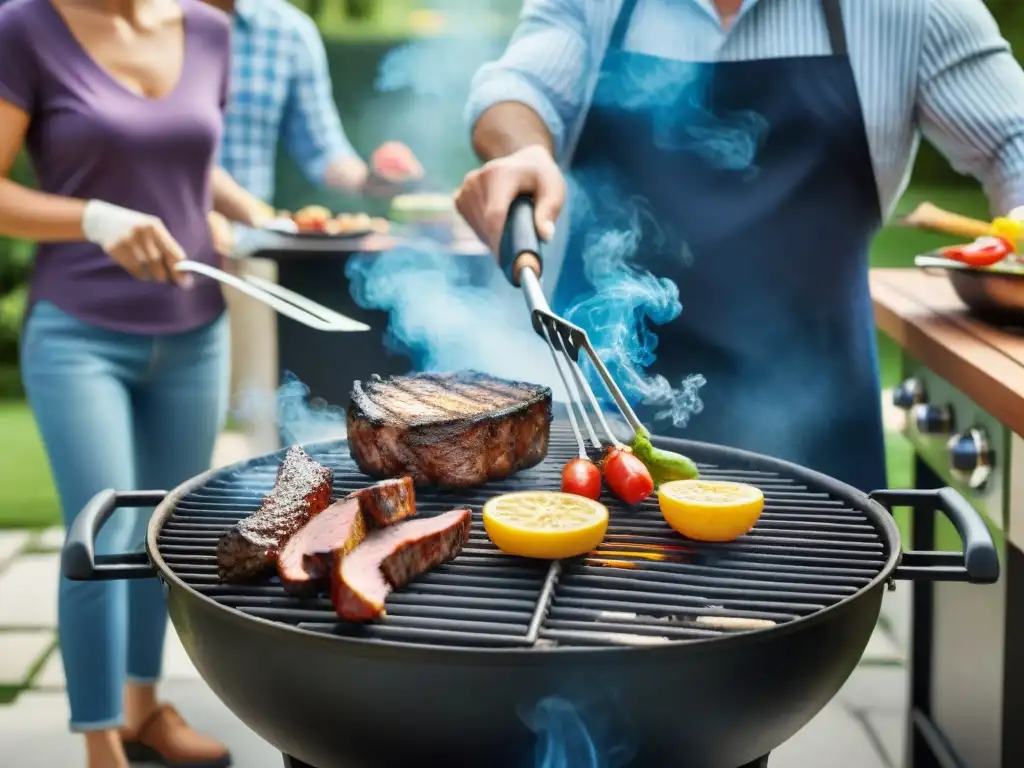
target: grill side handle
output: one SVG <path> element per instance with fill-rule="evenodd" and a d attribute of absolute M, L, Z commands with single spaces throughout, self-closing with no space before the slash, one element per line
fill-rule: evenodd
<path fill-rule="evenodd" d="M 116 509 L 130 507 L 150 508 L 159 504 L 167 495 L 167 491 L 118 492 L 108 489 L 98 493 L 84 506 L 75 519 L 67 536 L 62 553 L 62 572 L 68 580 L 83 581 L 118 580 L 153 578 L 158 574 L 150 562 L 146 552 L 128 553 L 105 556 L 96 556 L 96 540 L 101 529 Z"/>
<path fill-rule="evenodd" d="M 904 552 L 900 564 L 893 573 L 894 578 L 924 581 L 956 581 L 989 584 L 998 580 L 1000 569 L 997 550 L 992 535 L 982 517 L 959 492 L 951 487 L 938 489 L 878 490 L 868 496 L 890 511 L 895 507 L 911 507 L 915 517 L 941 511 L 955 527 L 963 543 L 962 553 L 908 551 Z"/>

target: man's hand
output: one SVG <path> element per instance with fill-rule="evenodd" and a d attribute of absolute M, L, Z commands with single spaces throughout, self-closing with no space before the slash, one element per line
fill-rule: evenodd
<path fill-rule="evenodd" d="M 399 141 L 388 141 L 378 147 L 371 155 L 370 163 L 373 173 L 390 183 L 399 184 L 413 180 L 419 180 L 423 178 L 424 170 L 421 164 L 409 147 Z"/>
<path fill-rule="evenodd" d="M 534 199 L 537 231 L 543 240 L 550 240 L 554 234 L 555 222 L 563 207 L 565 199 L 565 183 L 561 171 L 547 148 L 540 146 L 530 146 L 506 156 L 488 162 L 480 168 L 467 174 L 455 197 L 456 209 L 492 252 L 497 253 L 511 202 L 520 194 L 531 194 Z"/>

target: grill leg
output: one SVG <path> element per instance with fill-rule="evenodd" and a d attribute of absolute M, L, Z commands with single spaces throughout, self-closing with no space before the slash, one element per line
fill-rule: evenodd
<path fill-rule="evenodd" d="M 286 754 L 283 756 L 284 762 L 284 768 L 315 768 Z"/>

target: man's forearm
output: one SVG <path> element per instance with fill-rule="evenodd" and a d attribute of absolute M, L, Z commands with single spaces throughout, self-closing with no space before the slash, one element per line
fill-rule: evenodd
<path fill-rule="evenodd" d="M 481 160 L 487 161 L 506 156 L 531 146 L 542 146 L 550 153 L 554 154 L 554 142 L 550 131 L 539 115 L 532 109 L 523 103 L 510 101 L 496 104 L 482 113 L 475 125 L 472 136 L 474 149 Z"/>
<path fill-rule="evenodd" d="M 337 158 L 326 166 L 323 178 L 323 183 L 326 188 L 347 191 L 359 191 L 365 185 L 369 175 L 369 170 L 365 162 L 357 154 L 349 154 Z"/>
<path fill-rule="evenodd" d="M 212 171 L 211 178 L 213 197 L 213 207 L 215 211 L 229 220 L 249 226 L 258 226 L 274 215 L 274 208 L 260 200 L 243 188 L 222 168 L 216 166 Z"/>

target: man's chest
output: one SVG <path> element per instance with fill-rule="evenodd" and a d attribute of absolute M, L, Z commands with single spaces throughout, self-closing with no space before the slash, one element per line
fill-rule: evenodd
<path fill-rule="evenodd" d="M 269 131 L 275 135 L 282 120 L 288 97 L 292 57 L 290 38 L 276 30 L 246 29 L 236 25 L 233 38 L 229 98 L 226 116 L 227 123 L 244 123 L 249 131 Z"/>

